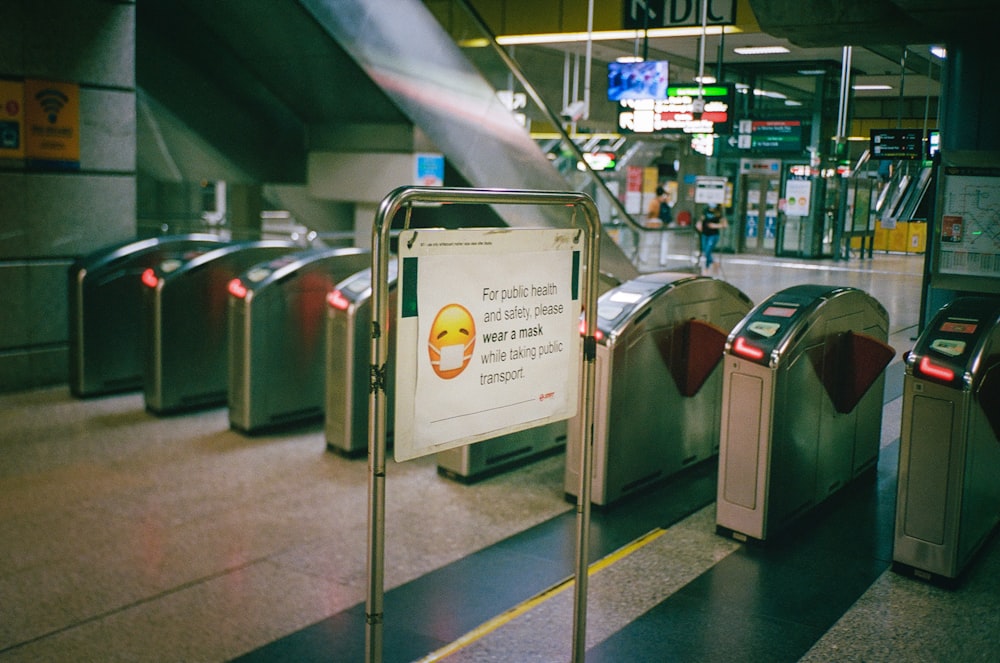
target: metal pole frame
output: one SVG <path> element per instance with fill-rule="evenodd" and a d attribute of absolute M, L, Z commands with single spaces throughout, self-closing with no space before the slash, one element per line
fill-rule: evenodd
<path fill-rule="evenodd" d="M 383 332 L 389 319 L 388 288 L 389 240 L 392 221 L 401 208 L 412 203 L 509 204 L 562 205 L 582 209 L 588 228 L 585 246 L 586 278 L 583 309 L 585 332 L 583 341 L 584 381 L 582 423 L 584 444 L 581 456 L 580 483 L 576 505 L 577 547 L 574 593 L 574 625 L 572 662 L 583 663 L 586 645 L 586 610 L 591 502 L 596 343 L 595 337 L 601 225 L 598 210 L 592 198 L 584 193 L 576 192 L 403 186 L 391 191 L 379 204 L 372 230 L 372 304 L 369 412 L 368 487 L 369 520 L 368 543 L 368 592 L 366 602 L 366 662 L 381 663 L 383 651 L 385 522 L 386 400 L 385 390 L 388 352 L 388 335 Z"/>

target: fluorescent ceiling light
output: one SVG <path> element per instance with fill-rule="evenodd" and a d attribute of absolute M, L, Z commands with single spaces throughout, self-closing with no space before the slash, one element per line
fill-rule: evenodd
<path fill-rule="evenodd" d="M 641 30 L 621 30 L 586 32 L 543 33 L 515 35 L 501 35 L 496 38 L 497 42 L 501 45 L 546 44 L 616 40 L 630 40 L 646 36 L 650 38 L 689 37 L 702 35 L 702 29 L 699 25 L 694 27 L 664 28 L 656 28 L 645 31 Z M 733 26 L 706 26 L 705 34 L 715 36 L 722 34 L 735 34 L 743 32 L 740 28 Z M 468 40 L 460 43 L 461 46 L 471 46 L 480 45 L 479 40 Z"/>
<path fill-rule="evenodd" d="M 738 54 L 743 55 L 754 55 L 777 54 L 790 53 L 789 49 L 785 47 L 776 45 L 777 46 L 740 47 L 734 48 L 733 51 Z"/>
<path fill-rule="evenodd" d="M 617 57 L 615 61 L 619 63 L 632 63 L 643 62 L 644 58 L 637 56 L 621 56 Z"/>
<path fill-rule="evenodd" d="M 695 76 L 695 82 L 698 82 L 704 85 L 711 85 L 717 82 L 716 78 L 713 76 L 707 76 L 699 77 Z"/>
<path fill-rule="evenodd" d="M 884 84 L 859 84 L 851 86 L 853 90 L 860 91 L 880 91 L 889 90 L 893 89 L 892 86 Z"/>
<path fill-rule="evenodd" d="M 827 72 L 823 69 L 800 69 L 797 73 L 801 75 L 808 76 L 812 76 L 821 75 Z"/>
<path fill-rule="evenodd" d="M 759 89 L 754 89 L 752 93 L 756 96 L 759 96 L 776 99 L 787 99 L 787 96 L 779 92 L 772 91 Z"/>
<path fill-rule="evenodd" d="M 940 59 L 946 59 L 947 53 L 946 47 L 938 46 L 931 46 L 930 49 L 931 54 Z"/>

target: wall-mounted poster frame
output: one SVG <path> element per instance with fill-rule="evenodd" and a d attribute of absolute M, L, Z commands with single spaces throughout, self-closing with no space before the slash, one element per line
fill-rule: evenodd
<path fill-rule="evenodd" d="M 922 327 L 943 306 L 958 296 L 973 294 L 1000 294 L 1000 152 L 978 152 L 954 151 L 949 153 L 942 152 L 933 223 L 928 230 L 928 246 L 922 305 Z"/>

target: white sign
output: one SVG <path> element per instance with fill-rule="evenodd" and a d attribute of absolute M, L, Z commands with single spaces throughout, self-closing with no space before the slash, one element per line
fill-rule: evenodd
<path fill-rule="evenodd" d="M 789 179 L 786 183 L 785 198 L 786 196 L 786 215 L 793 216 L 808 216 L 810 211 L 811 183 L 809 180 Z"/>
<path fill-rule="evenodd" d="M 696 181 L 695 202 L 704 204 L 719 205 L 725 204 L 726 200 L 726 189 L 727 179 L 723 177 L 697 176 Z"/>
<path fill-rule="evenodd" d="M 582 301 L 580 270 L 582 257 L 581 232 L 573 229 L 494 229 L 406 230 L 399 235 L 399 275 L 397 285 L 397 348 L 394 455 L 398 462 L 572 417 L 576 414 L 581 368 L 579 323 Z"/>
<path fill-rule="evenodd" d="M 445 166 L 445 161 L 443 155 L 438 153 L 416 153 L 414 156 L 414 180 L 416 185 L 423 186 L 443 186 Z"/>

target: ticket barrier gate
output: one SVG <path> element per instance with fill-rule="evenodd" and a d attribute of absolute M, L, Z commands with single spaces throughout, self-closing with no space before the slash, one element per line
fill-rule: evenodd
<path fill-rule="evenodd" d="M 253 265 L 303 248 L 292 242 L 277 239 L 230 244 L 187 260 L 171 258 L 145 271 L 141 278 L 144 285 L 144 323 L 146 330 L 144 393 L 146 408 L 156 414 L 166 414 L 188 409 L 224 404 L 227 398 L 227 285 L 235 277 Z"/>
<path fill-rule="evenodd" d="M 565 420 L 477 442 L 437 453 L 436 458 L 439 475 L 464 483 L 471 483 L 558 452 L 565 447 L 567 438 L 567 426 Z"/>
<path fill-rule="evenodd" d="M 918 338 L 913 351 L 906 355 L 893 557 L 894 571 L 948 586 L 957 580 L 1000 520 L 1000 318 L 1000 299 L 981 297 L 961 297 L 943 307 Z"/>
<path fill-rule="evenodd" d="M 880 444 L 884 370 L 896 352 L 887 343 L 888 315 L 879 302 L 855 288 L 803 285 L 779 291 L 753 309 L 730 334 L 725 346 L 717 499 L 717 532 L 744 541 L 751 539 L 762 541 L 842 489 L 850 481 L 876 466 Z"/>
<path fill-rule="evenodd" d="M 328 450 L 347 456 L 354 456 L 368 453 L 368 420 L 371 358 L 372 282 L 371 268 L 367 268 L 349 277 L 337 284 L 327 297 L 326 345 L 326 398 L 324 431 Z M 393 259 L 388 263 L 389 312 L 394 316 L 396 308 L 397 261 Z M 389 364 L 393 365 L 395 356 L 395 318 L 389 324 Z M 391 440 L 394 407 L 392 398 L 388 398 L 386 420 L 387 435 Z M 386 374 L 386 394 L 392 394 L 395 377 L 393 369 Z"/>
<path fill-rule="evenodd" d="M 140 277 L 143 271 L 171 257 L 190 257 L 222 245 L 226 241 L 215 234 L 189 234 L 134 240 L 99 250 L 75 261 L 68 271 L 69 355 L 69 388 L 74 397 L 88 397 L 116 392 L 141 389 L 143 385 L 142 292 Z"/>
<path fill-rule="evenodd" d="M 712 278 L 682 273 L 663 272 L 642 275 L 604 293 L 598 300 L 595 372 L 595 398 L 592 503 L 605 506 L 717 454 L 719 434 L 721 375 L 716 368 L 721 359 L 727 334 L 753 306 L 748 297 L 730 284 Z M 569 421 L 564 487 L 567 496 L 579 494 L 582 434 L 579 414 Z"/>
<path fill-rule="evenodd" d="M 337 283 L 364 268 L 371 260 L 369 251 L 356 248 L 322 248 L 289 254 L 252 267 L 228 283 L 229 299 L 228 324 L 229 333 L 228 392 L 229 420 L 232 428 L 250 433 L 274 426 L 322 418 L 325 390 L 325 341 L 326 297 Z"/>

